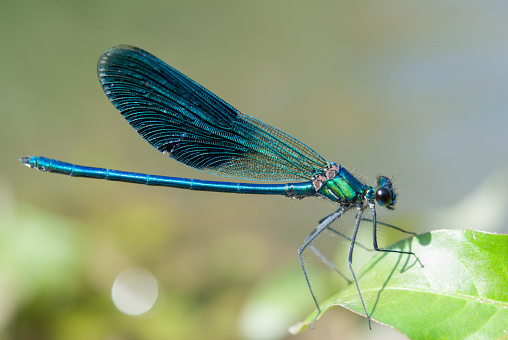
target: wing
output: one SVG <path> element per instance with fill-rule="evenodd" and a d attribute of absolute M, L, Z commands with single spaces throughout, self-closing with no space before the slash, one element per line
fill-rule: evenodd
<path fill-rule="evenodd" d="M 309 180 L 313 174 L 323 169 L 327 163 L 321 156 L 304 144 L 289 135 L 237 110 L 195 82 L 147 52 L 131 46 L 119 45 L 111 48 L 102 55 L 98 63 L 98 74 L 100 82 L 108 98 L 135 130 L 155 148 L 182 163 L 200 170 L 214 174 L 228 177 L 261 180 Z"/>

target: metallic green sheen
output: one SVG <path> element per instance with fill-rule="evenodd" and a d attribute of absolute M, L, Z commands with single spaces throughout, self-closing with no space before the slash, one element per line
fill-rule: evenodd
<path fill-rule="evenodd" d="M 365 186 L 347 171 L 344 167 L 340 166 L 338 173 L 334 178 L 326 181 L 318 191 L 318 193 L 333 201 L 344 203 L 351 203 L 360 201 L 365 190 Z"/>

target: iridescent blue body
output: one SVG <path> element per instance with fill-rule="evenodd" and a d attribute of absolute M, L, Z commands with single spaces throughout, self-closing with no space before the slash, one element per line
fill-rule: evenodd
<path fill-rule="evenodd" d="M 319 312 L 320 308 L 310 284 L 302 258 L 302 252 L 308 247 L 318 255 L 327 265 L 336 270 L 332 263 L 310 244 L 323 230 L 339 233 L 330 225 L 348 210 L 356 207 L 358 213 L 349 251 L 348 263 L 362 303 L 361 293 L 351 265 L 356 236 L 364 208 L 368 205 L 372 213 L 374 249 L 379 251 L 400 252 L 392 250 L 378 249 L 376 232 L 376 204 L 392 209 L 397 198 L 389 177 L 379 176 L 376 188 L 361 183 L 342 166 L 328 162 L 308 146 L 283 132 L 237 110 L 203 87 L 149 53 L 138 48 L 125 45 L 111 47 L 98 61 L 98 75 L 105 94 L 126 120 L 145 140 L 161 152 L 178 161 L 199 170 L 226 177 L 263 181 L 292 181 L 281 184 L 258 184 L 210 181 L 143 174 L 77 165 L 41 157 L 22 157 L 19 161 L 28 166 L 42 171 L 75 176 L 194 190 L 248 194 L 281 195 L 294 198 L 301 198 L 313 196 L 325 198 L 338 203 L 338 210 L 322 220 L 300 248 L 298 254 L 307 283 Z M 370 320 L 367 310 L 363 304 L 366 316 Z"/>
<path fill-rule="evenodd" d="M 245 194 L 283 195 L 294 198 L 305 197 L 314 195 L 315 191 L 311 183 L 307 182 L 297 183 L 273 184 L 260 184 L 208 181 L 193 179 L 153 175 L 82 166 L 42 157 L 32 157 L 23 157 L 22 162 L 32 168 L 35 168 L 41 171 L 69 175 L 73 177 L 83 177 L 141 184 L 155 186 L 165 186 L 184 189 L 203 191 L 212 191 Z"/>

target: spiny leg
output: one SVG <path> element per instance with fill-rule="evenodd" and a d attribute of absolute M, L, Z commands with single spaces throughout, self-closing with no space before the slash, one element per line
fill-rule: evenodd
<path fill-rule="evenodd" d="M 343 206 L 323 220 L 313 232 L 313 233 L 306 237 L 304 244 L 300 247 L 298 251 L 298 255 L 302 268 L 304 275 L 312 297 L 314 301 L 317 308 L 317 313 L 310 327 L 313 328 L 314 323 L 317 318 L 321 312 L 321 310 L 318 303 L 311 285 L 302 257 L 303 252 L 317 236 L 344 213 L 347 209 L 347 207 Z M 318 252 L 317 254 L 322 258 L 320 259 L 326 258 Z M 325 263 L 329 262 L 327 259 Z"/>
<path fill-rule="evenodd" d="M 390 224 L 382 222 L 383 221 L 376 221 L 377 224 L 380 224 L 384 226 L 389 227 L 398 231 L 409 234 L 415 236 L 417 235 L 417 233 L 411 232 Z M 362 218 L 362 221 L 374 222 L 372 221 L 374 220 L 366 218 Z"/>
<path fill-rule="evenodd" d="M 418 235 L 416 233 L 408 231 L 393 225 L 385 223 L 381 221 L 377 221 L 377 224 L 380 224 L 384 226 L 389 227 L 398 231 L 409 234 L 414 236 Z M 329 227 L 325 228 L 344 238 L 349 241 L 351 241 L 351 238 L 337 230 L 329 226 Z M 356 245 L 366 250 L 371 251 L 373 250 L 357 242 Z M 368 218 L 364 218 L 362 216 L 362 221 L 374 222 L 373 221 L 373 220 Z M 323 218 L 318 222 L 319 224 L 323 222 L 329 215 L 328 216 Z"/>
<path fill-rule="evenodd" d="M 367 310 L 361 294 L 359 286 L 352 267 L 353 256 L 353 252 L 356 238 L 360 223 L 362 218 L 363 210 L 363 206 L 361 202 L 357 204 L 358 213 L 353 233 L 351 240 L 348 258 L 348 264 L 354 281 L 364 310 L 368 321 L 369 329 L 371 329 L 370 315 Z"/>
<path fill-rule="evenodd" d="M 375 251 L 386 252 L 398 253 L 402 254 L 413 255 L 418 263 L 419 263 L 422 268 L 424 266 L 414 252 L 409 251 L 405 251 L 390 249 L 382 249 L 378 247 L 377 236 L 377 228 L 376 215 L 375 204 L 372 202 L 368 202 L 369 205 L 371 209 L 373 218 L 372 217 L 373 227 L 373 243 L 374 249 Z M 400 228 L 394 227 L 398 230 Z M 400 230 L 405 232 L 404 230 L 400 229 Z M 412 234 L 413 233 L 407 232 L 408 233 Z"/>
<path fill-rule="evenodd" d="M 344 238 L 350 242 L 351 242 L 351 238 L 342 233 L 335 229 L 331 227 L 327 227 L 326 229 L 331 231 Z M 356 242 L 356 245 L 368 251 L 372 251 L 372 249 L 365 246 L 360 243 Z M 348 281 L 350 282 L 349 279 Z"/>
<path fill-rule="evenodd" d="M 320 258 L 322 262 L 348 282 L 348 284 L 352 282 L 325 256 L 315 247 L 311 244 L 309 244 L 309 248 Z M 329 217 L 333 215 L 343 208 L 339 208 L 337 211 L 327 216 L 319 221 L 319 225 L 305 238 L 304 242 L 306 242 L 316 231 L 319 226 L 324 221 Z M 329 230 L 346 239 L 350 242 L 350 238 L 344 234 L 336 230 L 329 226 L 328 225 L 325 229 Z"/>
<path fill-rule="evenodd" d="M 348 282 L 348 284 L 352 282 L 351 281 L 325 256 L 311 244 L 308 247 L 320 258 L 322 262 Z M 309 235 L 310 236 L 313 234 Z"/>
<path fill-rule="evenodd" d="M 326 229 L 332 232 L 349 241 L 352 239 L 343 233 L 329 226 Z M 356 243 L 358 246 L 366 250 L 371 251 L 373 250 L 359 243 Z M 333 214 L 333 213 L 325 217 L 318 221 L 318 224 L 320 224 L 326 219 Z M 370 220 L 363 218 L 362 219 L 362 220 L 366 220 L 370 221 Z M 347 279 L 346 279 L 350 284 L 351 282 L 351 281 Z M 342 276 L 345 278 L 343 274 L 339 274 Z M 393 228 L 400 229 L 396 227 L 395 227 Z M 313 231 L 311 234 L 312 235 Z"/>

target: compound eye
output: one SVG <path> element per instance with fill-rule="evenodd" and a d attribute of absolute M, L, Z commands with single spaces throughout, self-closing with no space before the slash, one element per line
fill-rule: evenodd
<path fill-rule="evenodd" d="M 386 206 L 390 204 L 392 200 L 392 195 L 391 191 L 388 188 L 384 187 L 379 187 L 376 191 L 375 195 L 375 199 L 377 203 L 381 206 Z"/>

